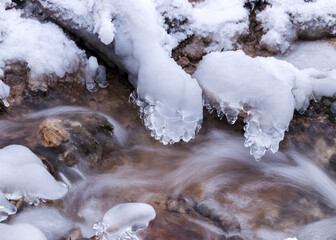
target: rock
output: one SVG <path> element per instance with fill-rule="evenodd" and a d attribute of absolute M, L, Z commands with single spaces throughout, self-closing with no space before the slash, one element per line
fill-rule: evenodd
<path fill-rule="evenodd" d="M 206 46 L 206 45 L 202 39 L 201 38 L 193 37 L 192 36 L 190 43 L 187 44 L 182 51 L 182 52 L 187 58 L 192 60 L 195 61 L 199 61 L 206 53 L 204 50 Z"/>
<path fill-rule="evenodd" d="M 239 222 L 233 215 L 231 219 L 229 219 L 229 220 L 217 214 L 215 210 L 210 208 L 204 204 L 200 203 L 201 204 L 197 204 L 194 209 L 197 213 L 204 217 L 209 219 L 216 223 L 216 225 L 220 227 L 224 232 L 240 232 L 241 228 Z"/>
<path fill-rule="evenodd" d="M 336 171 L 336 154 L 334 154 L 330 157 L 329 162 L 329 164 L 331 168 L 335 171 Z"/>
<path fill-rule="evenodd" d="M 70 229 L 68 238 L 66 239 L 69 240 L 75 240 L 86 239 L 88 238 L 83 238 L 82 232 L 81 231 L 79 227 L 77 226 L 73 227 L 72 229 Z"/>
<path fill-rule="evenodd" d="M 63 121 L 58 119 L 52 119 L 50 120 L 46 120 L 39 126 L 38 133 L 38 137 L 41 144 L 46 147 L 57 147 L 61 145 L 61 143 L 66 142 L 68 139 L 67 132 L 64 128 L 63 125 Z"/>
<path fill-rule="evenodd" d="M 42 146 L 55 149 L 54 153 L 58 154 L 57 158 L 62 161 L 68 166 L 72 166 L 78 163 L 82 159 L 86 161 L 92 168 L 98 161 L 102 159 L 103 152 L 108 153 L 114 150 L 113 127 L 105 118 L 97 114 L 87 114 L 75 115 L 72 118 L 74 119 L 49 119 L 42 122 L 38 129 L 37 136 Z"/>
<path fill-rule="evenodd" d="M 233 235 L 235 236 L 230 236 L 230 237 L 226 239 L 228 240 L 245 240 L 243 238 L 237 235 Z"/>
<path fill-rule="evenodd" d="M 336 101 L 332 103 L 330 107 L 331 112 L 335 115 L 336 115 Z"/>

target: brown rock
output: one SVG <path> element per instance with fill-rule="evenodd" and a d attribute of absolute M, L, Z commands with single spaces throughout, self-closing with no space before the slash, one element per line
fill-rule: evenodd
<path fill-rule="evenodd" d="M 64 128 L 63 125 L 63 121 L 58 119 L 52 119 L 50 120 L 45 120 L 40 126 L 38 130 L 38 137 L 41 144 L 46 147 L 55 147 L 60 146 L 62 142 L 66 142 L 68 139 L 67 132 Z"/>

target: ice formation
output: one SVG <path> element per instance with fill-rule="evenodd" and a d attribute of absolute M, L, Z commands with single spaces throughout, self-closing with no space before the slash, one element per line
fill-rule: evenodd
<path fill-rule="evenodd" d="M 97 69 L 85 68 L 88 62 L 84 51 L 79 49 L 73 41 L 69 39 L 59 27 L 51 23 L 41 23 L 36 20 L 21 17 L 22 12 L 18 10 L 14 9 L 5 10 L 5 5 L 1 3 L 0 8 L 0 69 L 5 67 L 6 64 L 17 61 L 26 61 L 30 69 L 29 78 L 30 89 L 34 90 L 37 89 L 46 90 L 48 78 L 44 76 L 63 78 L 67 75 L 76 74 L 76 81 L 85 82 L 87 76 L 95 75 Z M 0 81 L 0 98 L 5 99 L 8 95 L 8 90 Z M 92 79 L 88 78 L 89 82 Z"/>
<path fill-rule="evenodd" d="M 110 1 L 103 0 L 95 2 L 82 0 L 76 0 L 77 9 L 73 9 L 73 4 L 69 4 L 63 0 L 57 0 L 51 1 L 39 0 L 43 7 L 58 12 L 62 19 L 73 19 L 74 28 L 83 28 L 92 33 L 98 32 L 100 40 L 105 44 L 109 43 L 113 39 L 111 54 L 115 54 L 115 62 L 129 73 L 130 82 L 135 86 L 136 92 L 132 99 L 140 108 L 141 116 L 147 128 L 151 131 L 151 135 L 165 144 L 177 142 L 181 140 L 188 141 L 194 137 L 200 126 L 202 119 L 202 99 L 201 90 L 196 81 L 183 71 L 170 56 L 172 46 L 170 38 L 163 27 L 162 19 L 156 10 L 154 3 L 150 0 L 139 1 L 135 0 L 120 1 L 116 0 Z"/>
<path fill-rule="evenodd" d="M 9 214 L 10 215 L 15 214 L 17 210 L 15 206 L 9 202 L 4 194 L 0 191 L 0 222 L 6 220 Z"/>
<path fill-rule="evenodd" d="M 63 216 L 54 208 L 39 207 L 37 208 L 29 209 L 21 212 L 17 214 L 11 224 L 30 224 L 39 229 L 44 235 L 48 240 L 59 240 L 66 236 L 73 225 L 71 221 L 67 219 Z"/>
<path fill-rule="evenodd" d="M 116 206 L 110 209 L 104 216 L 102 222 L 94 225 L 94 230 L 96 230 L 96 236 L 103 236 L 102 240 L 124 240 L 128 239 L 133 240 L 138 240 L 138 237 L 134 234 L 138 231 L 147 227 L 150 221 L 154 219 L 156 215 L 155 211 L 152 206 L 144 203 L 124 203 Z"/>
<path fill-rule="evenodd" d="M 197 79 L 204 92 L 206 102 L 210 108 L 214 107 L 220 116 L 226 115 L 227 119 L 230 123 L 234 123 L 241 111 L 245 112 L 247 115 L 244 120 L 246 124 L 244 128 L 245 132 L 245 146 L 250 147 L 252 155 L 257 159 L 261 158 L 269 148 L 273 152 L 278 151 L 279 143 L 282 140 L 292 118 L 294 109 L 302 111 L 308 107 L 311 96 L 321 97 L 322 96 L 333 96 L 336 92 L 336 71 L 322 72 L 312 68 L 301 71 L 288 62 L 278 60 L 272 57 L 266 58 L 260 57 L 252 58 L 246 55 L 241 51 L 232 51 L 230 52 L 214 52 L 204 57 L 193 76 Z"/>
<path fill-rule="evenodd" d="M 273 52 L 285 52 L 290 46 L 299 36 L 307 38 L 321 38 L 325 36 L 336 34 L 336 5 L 335 1 L 325 0 L 309 0 L 305 1 L 301 0 L 268 0 L 269 4 L 265 9 L 257 14 L 257 18 L 261 23 L 265 33 L 261 40 L 261 44 L 263 45 L 269 50 Z"/>
<path fill-rule="evenodd" d="M 25 200 L 30 203 L 38 204 L 40 198 L 53 200 L 61 198 L 67 193 L 67 187 L 63 184 L 55 180 L 46 169 L 40 159 L 27 148 L 20 145 L 10 145 L 0 150 L 0 190 L 5 194 L 7 198 L 16 200 L 25 196 Z"/>
<path fill-rule="evenodd" d="M 40 230 L 29 224 L 17 224 L 13 225 L 1 224 L 0 222 L 0 226 L 1 240 L 14 240 L 12 239 L 19 240 L 47 240 L 47 239 Z"/>

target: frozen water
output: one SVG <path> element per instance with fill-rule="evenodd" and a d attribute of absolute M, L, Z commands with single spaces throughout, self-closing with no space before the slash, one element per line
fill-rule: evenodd
<path fill-rule="evenodd" d="M 62 238 L 67 235 L 73 224 L 73 223 L 68 220 L 59 213 L 56 209 L 43 207 L 39 207 L 22 212 L 15 216 L 14 220 L 11 224 L 30 224 L 39 229 L 45 236 L 49 240 L 58 240 Z"/>
<path fill-rule="evenodd" d="M 113 43 L 114 51 L 122 68 L 128 71 L 131 83 L 135 86 L 137 94 L 136 102 L 140 109 L 141 116 L 147 128 L 151 131 L 151 135 L 165 144 L 177 142 L 181 140 L 188 141 L 194 137 L 200 126 L 202 119 L 202 97 L 201 90 L 196 81 L 183 71 L 170 56 L 172 46 L 168 35 L 163 27 L 163 22 L 152 1 L 148 0 L 144 1 L 131 0 L 123 1 L 98 1 L 91 5 L 89 1 L 76 1 L 78 5 L 87 7 L 87 11 L 82 15 L 91 17 L 80 19 L 79 15 L 74 17 L 74 22 L 80 26 L 84 26 L 83 21 L 87 21 L 86 29 L 93 33 L 101 31 L 100 38 L 104 43 L 110 43 L 113 31 Z M 76 16 L 76 11 L 72 10 L 63 0 L 46 1 L 40 0 L 43 6 L 63 12 L 66 18 L 69 12 Z M 92 78 L 89 82 L 89 89 L 94 89 Z M 106 41 L 105 35 L 111 36 Z"/>
<path fill-rule="evenodd" d="M 204 92 L 206 99 L 206 104 L 214 107 L 221 117 L 224 113 L 230 123 L 234 123 L 240 111 L 246 112 L 245 123 L 245 146 L 250 147 L 252 155 L 257 159 L 261 158 L 269 148 L 273 152 L 278 151 L 279 143 L 282 140 L 292 118 L 294 110 L 304 111 L 308 107 L 311 96 L 321 97 L 322 96 L 332 96 L 336 93 L 335 74 L 335 70 L 331 71 L 322 72 L 312 68 L 301 71 L 288 62 L 278 60 L 272 57 L 266 58 L 259 57 L 253 58 L 246 55 L 242 51 L 217 53 L 216 52 L 209 54 L 203 58 L 193 76 L 197 79 Z"/>
<path fill-rule="evenodd" d="M 156 215 L 155 211 L 152 206 L 144 203 L 124 203 L 116 206 L 110 209 L 104 216 L 102 222 L 95 224 L 94 228 L 96 231 L 96 236 L 100 236 L 103 235 L 103 240 L 115 240 L 113 239 L 122 240 L 131 239 L 136 240 L 138 239 L 135 233 L 139 230 L 143 229 L 147 227 L 150 221 L 154 219 Z"/>
<path fill-rule="evenodd" d="M 29 224 L 21 224 L 9 225 L 0 223 L 0 226 L 1 240 L 47 240 L 47 239 L 40 230 L 33 226 Z"/>
<path fill-rule="evenodd" d="M 57 182 L 55 180 L 45 168 L 40 159 L 27 148 L 20 145 L 10 145 L 0 150 L 0 190 L 10 199 L 17 199 L 24 197 L 30 203 L 38 204 L 40 198 L 53 200 L 61 198 L 66 194 L 67 188 L 63 183 Z"/>
<path fill-rule="evenodd" d="M 9 214 L 10 215 L 15 214 L 17 210 L 15 206 L 8 201 L 4 194 L 0 191 L 0 222 L 6 220 Z"/>
<path fill-rule="evenodd" d="M 261 43 L 269 50 L 273 52 L 285 52 L 290 46 L 299 36 L 307 38 L 321 38 L 328 35 L 336 35 L 336 2 L 328 0 L 307 1 L 299 0 L 269 0 L 269 5 L 262 11 L 257 14 L 257 18 L 262 24 L 263 29 L 265 33 L 262 38 Z"/>

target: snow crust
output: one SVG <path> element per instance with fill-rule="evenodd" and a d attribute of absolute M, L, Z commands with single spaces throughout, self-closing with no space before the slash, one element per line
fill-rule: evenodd
<path fill-rule="evenodd" d="M 96 236 L 101 236 L 103 233 L 103 240 L 112 240 L 116 239 L 121 240 L 127 239 L 136 240 L 139 238 L 134 234 L 138 231 L 147 227 L 150 221 L 154 219 L 157 216 L 153 207 L 147 204 L 143 203 L 122 203 L 110 209 L 104 216 L 102 222 L 95 224 L 94 228 L 96 231 Z"/>
<path fill-rule="evenodd" d="M 232 51 L 230 52 L 214 52 L 204 57 L 193 76 L 197 79 L 201 87 L 206 98 L 206 103 L 209 109 L 213 108 L 217 110 L 219 117 L 226 115 L 228 121 L 233 124 L 236 120 L 241 111 L 248 115 L 243 119 L 246 123 L 244 128 L 245 132 L 245 146 L 250 148 L 250 152 L 256 159 L 260 159 L 268 149 L 275 153 L 278 150 L 280 141 L 282 140 L 292 118 L 294 110 L 303 111 L 307 108 L 311 97 L 332 96 L 336 94 L 336 85 L 335 70 L 328 72 L 322 72 L 312 68 L 301 71 L 288 62 L 282 61 L 272 57 L 266 58 L 260 57 L 252 58 L 246 55 L 241 51 Z"/>
<path fill-rule="evenodd" d="M 261 43 L 269 50 L 273 52 L 285 52 L 296 39 L 300 36 L 313 39 L 336 34 L 336 5 L 335 1 L 325 0 L 304 1 L 298 0 L 269 0 L 269 5 L 262 11 L 257 14 L 257 18 L 262 24 L 263 29 L 265 33 L 262 38 Z"/>
<path fill-rule="evenodd" d="M 63 184 L 55 180 L 46 169 L 40 159 L 27 148 L 20 145 L 10 145 L 0 150 L 0 190 L 5 194 L 8 199 L 16 200 L 24 196 L 27 202 L 37 204 L 39 203 L 39 198 L 53 200 L 61 198 L 67 193 L 67 187 Z"/>
<path fill-rule="evenodd" d="M 1 224 L 0 222 L 0 226 L 1 240 L 14 240 L 12 239 L 19 240 L 47 240 L 47 239 L 40 230 L 39 230 L 35 227 L 29 224 L 17 224 L 13 225 Z"/>
<path fill-rule="evenodd" d="M 234 1 L 226 0 L 208 0 L 193 4 L 186 0 L 174 0 L 170 1 L 160 0 L 154 0 L 157 9 L 166 21 L 165 28 L 169 31 L 172 38 L 172 46 L 176 46 L 179 43 L 192 35 L 208 38 L 212 43 L 205 49 L 209 52 L 215 50 L 233 50 L 237 42 L 237 40 L 240 35 L 248 32 L 248 10 L 244 8 L 245 0 L 239 0 Z"/>
<path fill-rule="evenodd" d="M 7 63 L 18 61 L 26 61 L 30 69 L 29 78 L 29 83 L 32 90 L 38 89 L 47 90 L 47 81 L 54 76 L 58 78 L 64 78 L 69 75 L 76 75 L 75 80 L 80 82 L 91 81 L 91 75 L 96 76 L 96 69 L 86 68 L 88 61 L 84 51 L 79 49 L 73 41 L 69 39 L 59 27 L 51 23 L 40 23 L 38 20 L 22 18 L 21 11 L 15 9 L 5 10 L 4 5 L 0 5 L 0 68 L 4 68 Z M 9 96 L 9 89 L 0 80 L 0 98 L 5 99 Z M 69 77 L 66 79 L 74 79 Z M 88 75 L 88 79 L 85 77 Z"/>

